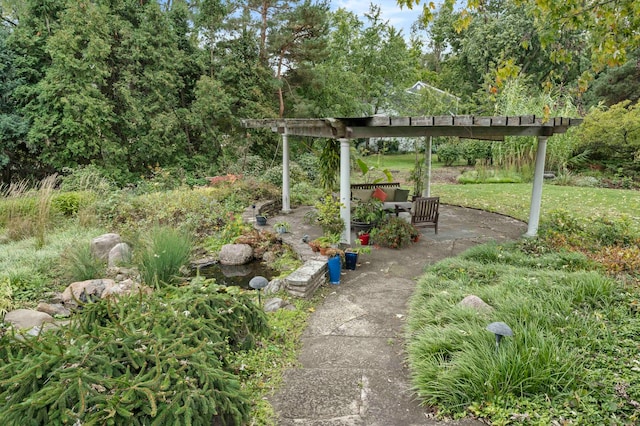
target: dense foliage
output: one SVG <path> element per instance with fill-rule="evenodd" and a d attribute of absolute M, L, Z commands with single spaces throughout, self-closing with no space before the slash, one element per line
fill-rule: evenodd
<path fill-rule="evenodd" d="M 583 256 L 575 253 L 549 251 L 545 253 L 531 251 L 531 242 L 519 247 L 515 245 L 501 246 L 493 244 L 473 248 L 458 258 L 445 261 L 431 267 L 422 279 L 411 303 L 409 352 L 417 391 L 426 403 L 437 406 L 444 413 L 460 415 L 467 414 L 489 419 L 492 424 L 509 424 L 514 421 L 524 424 L 552 424 L 556 422 L 629 424 L 637 422 L 640 391 L 636 382 L 634 369 L 637 347 L 633 337 L 639 325 L 635 303 L 638 296 L 637 288 L 627 288 L 612 279 L 592 270 L 595 266 Z M 494 336 L 484 328 L 493 321 L 504 321 L 514 330 L 514 337 L 505 337 L 497 348 Z M 469 294 L 477 295 L 493 308 L 477 310 L 462 306 L 458 303 Z"/>
<path fill-rule="evenodd" d="M 56 332 L 50 331 L 39 336 L 18 339 L 9 334 L 2 336 L 0 371 L 0 418 L 3 424 L 68 424 L 79 422 L 90 424 L 179 424 L 209 425 L 216 417 L 226 424 L 243 424 L 248 418 L 250 402 L 226 361 L 230 355 L 254 348 L 256 338 L 266 335 L 268 330 L 264 312 L 240 291 L 197 280 L 185 287 L 170 287 L 152 294 L 122 298 L 116 303 L 106 300 L 85 305 L 82 314 L 76 316 L 69 326 Z"/>
<path fill-rule="evenodd" d="M 256 172 L 249 167 L 259 157 L 266 168 L 279 158 L 278 136 L 266 131 L 244 131 L 241 118 L 355 116 L 377 114 L 504 114 L 502 96 L 514 79 L 519 80 L 521 97 L 544 100 L 534 108 L 513 109 L 508 113 L 544 115 L 566 113 L 574 116 L 603 99 L 609 106 L 627 99 L 637 101 L 637 51 L 632 50 L 638 35 L 631 32 L 635 7 L 630 1 L 597 4 L 579 20 L 567 22 L 562 13 L 579 11 L 578 3 L 501 0 L 470 3 L 470 10 L 453 10 L 449 1 L 433 15 L 432 23 L 417 25 L 411 37 L 392 26 L 375 3 L 361 16 L 344 9 L 334 9 L 327 0 L 227 1 L 47 0 L 2 1 L 0 9 L 0 172 L 4 183 L 25 178 L 36 178 L 78 167 L 95 167 L 120 186 L 155 174 L 159 168 L 193 183 L 208 175 Z M 293 157 L 310 153 L 323 158 L 322 184 L 328 189 L 332 186 L 336 144 L 291 137 Z M 598 12 L 618 30 L 605 35 L 592 23 Z M 588 70 L 598 71 L 593 88 L 585 94 Z M 428 88 L 410 93 L 406 90 L 419 80 L 429 83 Z M 571 153 L 575 142 L 550 144 Z M 599 66 L 607 62 L 618 67 L 607 71 Z M 592 50 L 594 39 L 606 44 Z M 602 90 L 613 82 L 616 90 Z"/>

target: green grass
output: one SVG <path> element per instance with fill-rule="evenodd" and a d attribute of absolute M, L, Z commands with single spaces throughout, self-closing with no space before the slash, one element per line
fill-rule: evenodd
<path fill-rule="evenodd" d="M 0 245 L 0 280 L 7 278 L 11 281 L 14 301 L 17 307 L 25 307 L 33 305 L 40 299 L 44 297 L 46 292 L 60 291 L 70 283 L 63 280 L 66 272 L 60 261 L 65 252 L 69 252 L 72 245 L 82 241 L 87 242 L 105 231 L 97 228 L 83 228 L 69 223 L 65 227 L 52 230 L 48 233 L 46 243 L 42 248 L 38 249 L 35 237 Z"/>
<path fill-rule="evenodd" d="M 394 154 L 376 155 L 376 154 L 364 157 L 363 158 L 367 165 L 376 167 L 376 169 L 383 169 L 387 168 L 391 170 L 396 170 L 404 172 L 408 172 L 415 167 L 415 153 L 406 153 L 404 154 Z M 432 169 L 437 169 L 445 166 L 442 163 L 437 162 L 437 156 L 433 154 Z M 424 160 L 424 153 L 419 153 L 419 159 Z M 455 165 L 463 165 L 467 163 L 459 162 Z"/>
<path fill-rule="evenodd" d="M 521 252 L 516 244 L 504 246 L 489 244 L 471 249 L 459 257 L 445 260 L 431 267 L 420 281 L 412 301 L 409 316 L 408 352 L 416 391 L 425 404 L 437 407 L 441 413 L 456 416 L 473 415 L 488 419 L 494 424 L 507 424 L 517 418 L 528 424 L 549 424 L 563 420 L 571 424 L 630 424 L 636 422 L 639 414 L 632 401 L 640 400 L 640 388 L 634 368 L 637 357 L 637 344 L 633 337 L 640 327 L 640 318 L 634 312 L 635 301 L 640 297 L 639 290 L 627 288 L 593 270 L 593 264 L 578 254 L 557 253 L 537 256 Z M 514 337 L 504 339 L 496 350 L 494 336 L 484 328 L 493 321 L 505 321 L 514 331 Z M 475 294 L 492 306 L 492 310 L 480 312 L 457 305 L 468 294 Z"/>
<path fill-rule="evenodd" d="M 544 185 L 543 189 L 541 210 L 542 218 L 551 211 L 561 208 L 568 210 L 578 216 L 590 218 L 603 215 L 628 215 L 636 224 L 640 223 L 640 192 L 631 190 L 618 190 L 602 188 L 570 187 L 551 185 Z M 442 203 L 476 208 L 508 215 L 524 221 L 528 220 L 532 184 L 488 184 L 466 185 L 433 185 L 431 195 L 440 197 Z"/>

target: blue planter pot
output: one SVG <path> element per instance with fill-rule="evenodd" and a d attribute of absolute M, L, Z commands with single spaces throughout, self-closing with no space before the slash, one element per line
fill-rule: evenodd
<path fill-rule="evenodd" d="M 351 270 L 355 270 L 356 268 L 357 261 L 358 257 L 358 253 L 349 252 L 345 252 L 345 257 L 346 269 Z"/>
<path fill-rule="evenodd" d="M 330 283 L 335 285 L 340 284 L 341 262 L 340 256 L 335 256 L 329 259 L 328 258 L 328 263 L 329 275 Z"/>

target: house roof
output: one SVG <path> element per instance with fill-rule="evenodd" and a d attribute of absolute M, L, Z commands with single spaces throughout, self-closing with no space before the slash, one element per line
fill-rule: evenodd
<path fill-rule="evenodd" d="M 566 132 L 569 127 L 579 125 L 583 119 L 560 117 L 543 118 L 532 115 L 516 116 L 495 116 L 491 117 L 464 115 L 447 115 L 443 116 L 395 117 L 382 116 L 360 117 L 299 119 L 247 119 L 242 121 L 244 128 L 270 128 L 275 132 L 292 135 L 340 139 L 391 137 L 452 136 L 466 138 L 492 140 L 504 140 L 504 136 L 552 136 L 553 134 Z"/>
<path fill-rule="evenodd" d="M 423 89 L 427 89 L 436 92 L 440 94 L 451 98 L 457 101 L 460 101 L 460 98 L 447 92 L 436 87 L 428 84 L 421 81 L 418 81 L 410 88 L 406 90 L 408 93 L 417 94 Z"/>

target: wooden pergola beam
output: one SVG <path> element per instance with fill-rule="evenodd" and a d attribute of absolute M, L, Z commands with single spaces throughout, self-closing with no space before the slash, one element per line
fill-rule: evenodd
<path fill-rule="evenodd" d="M 399 117 L 376 116 L 368 117 L 301 119 L 283 119 L 243 120 L 242 125 L 247 128 L 271 128 L 273 132 L 283 133 L 285 127 L 290 135 L 339 139 L 399 137 L 451 136 L 464 138 L 490 140 L 503 140 L 505 136 L 552 136 L 553 134 L 566 132 L 569 127 L 580 124 L 583 120 L 563 117 L 555 117 L 546 119 L 532 115 L 483 117 L 469 116 L 449 116 Z"/>

